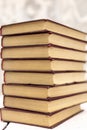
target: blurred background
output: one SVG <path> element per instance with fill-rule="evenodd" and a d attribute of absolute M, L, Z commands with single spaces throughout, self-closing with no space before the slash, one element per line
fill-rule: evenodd
<path fill-rule="evenodd" d="M 35 19 L 48 18 L 64 24 L 81 30 L 87 32 L 87 0 L 0 0 L 0 25 L 12 23 L 24 21 Z"/>
<path fill-rule="evenodd" d="M 32 20 L 36 19 L 47 18 L 55 21 L 69 26 L 80 30 L 86 32 L 87 32 L 87 0 L 0 0 L 0 26 L 7 24 L 19 22 Z M 0 85 L 1 85 L 3 80 L 2 76 L 2 72 L 0 69 Z M 0 94 L 1 92 L 1 86 L 0 88 Z"/>

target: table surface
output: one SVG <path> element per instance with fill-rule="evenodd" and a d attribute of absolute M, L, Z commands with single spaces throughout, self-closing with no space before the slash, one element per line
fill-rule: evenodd
<path fill-rule="evenodd" d="M 52 130 L 87 130 L 87 104 L 84 105 L 83 103 L 82 108 L 82 109 L 86 109 L 84 111 L 71 118 L 55 128 Z M 43 128 L 32 126 L 26 125 L 15 123 L 10 123 L 5 130 L 17 130 L 15 129 L 20 130 L 18 129 L 25 130 L 32 130 L 30 129 L 35 130 L 47 130 L 49 129 Z M 0 121 L 0 130 L 1 130 L 5 127 L 7 123 Z M 0 96 L 0 108 L 3 107 L 3 96 Z"/>

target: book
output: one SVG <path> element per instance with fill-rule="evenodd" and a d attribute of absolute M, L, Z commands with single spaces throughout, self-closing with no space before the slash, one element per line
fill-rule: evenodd
<path fill-rule="evenodd" d="M 76 82 L 87 81 L 87 76 L 86 78 L 87 73 L 85 72 L 48 72 L 44 73 L 38 72 L 34 73 L 36 72 L 18 72 L 6 71 L 4 74 L 4 82 L 8 84 L 9 83 L 28 84 L 44 85 L 50 85 L 52 86 L 62 84 L 71 83 Z"/>
<path fill-rule="evenodd" d="M 66 96 L 69 96 L 84 92 L 87 92 L 87 82 L 80 82 L 76 83 L 62 85 L 58 85 L 54 87 L 48 86 L 44 86 L 38 85 L 40 86 L 34 85 L 30 85 L 14 84 L 4 84 L 2 85 L 2 89 L 3 95 L 12 96 L 21 97 L 30 98 L 43 99 L 47 100 L 49 99 L 53 99 L 57 97 L 62 98 Z"/>
<path fill-rule="evenodd" d="M 87 57 L 86 52 L 87 54 L 86 50 L 85 52 L 73 50 L 74 49 L 66 49 L 62 47 L 56 47 L 52 45 L 46 46 L 48 45 L 43 45 L 45 46 L 39 46 L 29 47 L 31 46 L 27 47 L 18 47 L 6 48 L 2 48 L 1 53 L 1 57 L 4 59 L 31 59 L 29 58 L 34 59 L 38 59 L 36 58 L 41 59 L 57 58 L 66 59 L 74 60 L 83 61 L 87 61 Z"/>
<path fill-rule="evenodd" d="M 73 29 L 64 25 L 63 25 L 59 23 L 57 23 L 53 21 L 45 19 L 40 19 L 42 20 L 28 21 L 30 22 L 16 23 L 8 25 L 5 25 L 1 27 L 1 35 L 13 35 L 18 34 L 31 33 L 40 32 L 47 31 L 51 31 L 59 33 L 65 35 L 79 39 L 86 41 L 87 41 L 87 34 L 83 32 L 79 31 L 75 29 Z"/>
<path fill-rule="evenodd" d="M 60 59 L 56 59 L 40 60 L 36 59 L 38 60 L 29 60 L 25 59 L 24 61 L 24 59 L 20 60 L 15 59 L 13 60 L 2 60 L 2 70 L 9 71 L 34 71 L 38 72 L 36 71 L 44 72 L 59 71 L 84 71 L 86 70 L 86 66 L 87 64 L 84 62 L 75 61 L 69 60 Z"/>
<path fill-rule="evenodd" d="M 80 109 L 80 105 L 77 105 L 66 109 L 64 109 L 62 110 L 53 114 L 45 114 L 39 113 L 28 111 L 21 110 L 17 109 L 5 108 L 3 108 L 1 112 L 2 112 L 2 120 L 6 122 L 15 122 L 25 124 L 38 126 L 43 127 L 49 128 L 53 128 L 60 124 L 68 119 L 72 117 L 83 110 Z"/>
<path fill-rule="evenodd" d="M 4 96 L 4 106 L 9 108 L 13 108 L 27 110 L 35 111 L 45 113 L 53 113 L 62 109 L 75 105 L 80 104 L 86 102 L 87 102 L 87 92 L 85 92 L 83 93 L 71 96 L 67 96 L 63 98 L 56 98 L 52 100 L 50 99 L 46 100 L 38 99 L 33 99 L 18 97 Z"/>
<path fill-rule="evenodd" d="M 59 34 L 57 34 L 53 32 L 44 32 L 46 33 L 31 34 L 24 35 L 10 36 L 4 36 L 2 39 L 2 47 L 15 47 L 28 46 L 43 45 L 53 44 L 54 45 L 64 47 L 69 48 L 73 49 L 71 48 L 78 50 L 85 51 L 87 50 L 86 45 L 87 47 L 87 43 L 83 41 L 74 39 L 69 37 L 64 36 Z"/>
<path fill-rule="evenodd" d="M 58 130 L 58 129 L 61 130 L 70 130 L 68 129 L 72 130 L 75 129 L 76 130 L 78 127 L 79 125 L 80 130 L 84 130 L 82 129 L 86 130 L 87 120 L 86 121 L 87 117 L 87 111 L 83 111 L 73 116 L 71 117 L 73 118 L 70 118 L 67 120 L 61 123 L 56 127 L 53 129 Z M 46 128 L 38 127 L 31 125 L 22 124 L 11 122 L 10 122 L 6 129 L 7 130 L 15 130 L 15 128 L 18 130 L 22 129 L 23 130 L 32 130 L 30 129 L 35 130 L 43 130 L 41 129 L 46 130 L 48 130 Z"/>

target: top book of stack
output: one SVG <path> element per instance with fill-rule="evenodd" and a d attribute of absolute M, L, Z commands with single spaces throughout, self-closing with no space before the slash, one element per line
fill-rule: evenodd
<path fill-rule="evenodd" d="M 54 22 L 50 20 L 44 19 L 40 19 L 42 20 L 37 20 L 33 21 L 25 22 L 15 24 L 5 25 L 1 27 L 1 34 L 2 36 L 9 35 L 13 35 L 24 34 L 29 33 L 46 32 L 50 31 L 60 34 L 68 36 L 74 38 L 85 41 L 87 41 L 87 34 L 83 32 L 79 31 L 75 29 L 73 29 L 64 25 L 63 25 L 59 23 Z"/>

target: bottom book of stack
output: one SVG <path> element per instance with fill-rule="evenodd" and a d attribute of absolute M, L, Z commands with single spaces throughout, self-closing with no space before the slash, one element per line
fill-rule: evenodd
<path fill-rule="evenodd" d="M 4 101 L 4 107 L 1 112 L 2 114 L 2 121 L 11 122 L 16 122 L 20 123 L 33 125 L 40 126 L 48 128 L 52 128 L 56 126 L 64 121 L 69 118 L 82 111 L 80 108 L 80 104 L 86 102 L 87 102 L 87 81 L 83 82 L 75 83 L 70 84 L 60 85 L 52 87 L 52 86 L 31 85 L 13 84 L 3 84 L 2 91 L 3 89 Z"/>
<path fill-rule="evenodd" d="M 3 108 L 1 112 L 2 113 L 2 117 L 1 117 L 3 121 L 10 122 L 14 122 L 26 124 L 39 126 L 48 128 L 52 128 L 56 126 L 66 120 L 73 116 L 82 111 L 80 108 L 80 105 L 74 105 L 76 106 L 69 107 L 58 111 L 53 113 L 48 114 L 39 112 L 35 112 L 26 110 L 15 109 L 13 108 Z"/>

